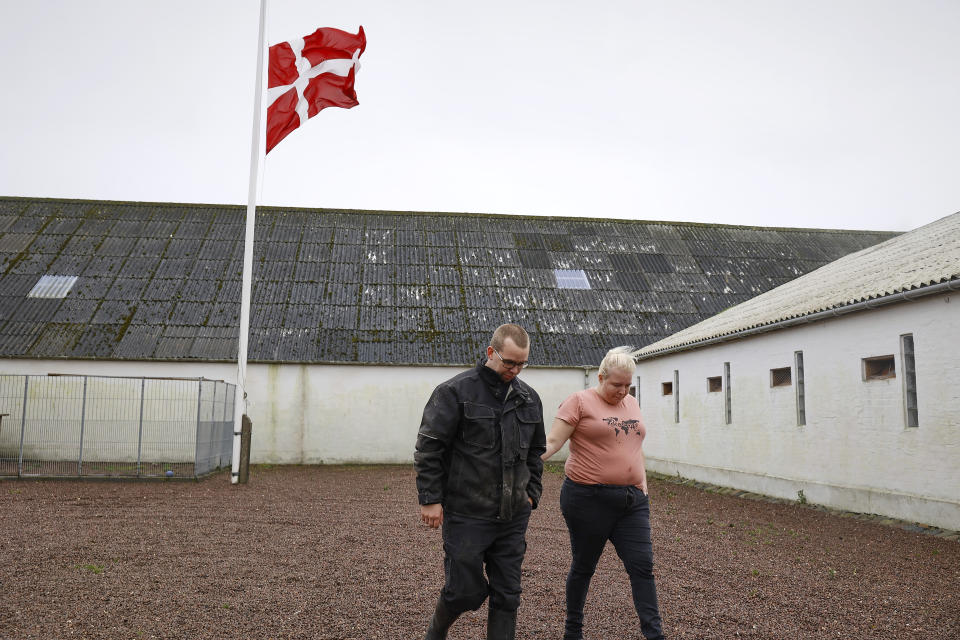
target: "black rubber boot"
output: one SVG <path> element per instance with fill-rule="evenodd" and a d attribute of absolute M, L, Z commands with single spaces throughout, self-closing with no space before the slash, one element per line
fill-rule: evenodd
<path fill-rule="evenodd" d="M 455 620 L 460 616 L 460 612 L 451 612 L 441 598 L 438 601 L 427 631 L 424 640 L 446 640 L 448 630 Z"/>
<path fill-rule="evenodd" d="M 514 640 L 515 638 L 517 611 L 507 611 L 490 607 L 488 613 L 487 640 Z"/>

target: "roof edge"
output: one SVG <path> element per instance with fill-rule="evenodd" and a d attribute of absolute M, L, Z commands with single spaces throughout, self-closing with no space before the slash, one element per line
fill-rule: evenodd
<path fill-rule="evenodd" d="M 476 218 L 504 218 L 557 221 L 595 222 L 602 221 L 628 224 L 663 225 L 681 227 L 716 228 L 767 231 L 796 231 L 834 234 L 859 233 L 904 234 L 903 230 L 861 229 L 827 229 L 811 227 L 786 227 L 679 221 L 624 218 L 606 218 L 575 216 L 562 216 L 473 212 L 388 210 L 381 210 L 271 205 L 257 205 L 257 210 L 303 212 L 414 216 L 452 216 Z M 247 205 L 222 203 L 198 203 L 112 200 L 79 198 L 62 198 L 0 195 L 0 200 L 81 204 L 162 206 L 191 207 L 214 209 L 234 209 L 240 212 L 245 211 Z"/>
<path fill-rule="evenodd" d="M 960 291 L 960 278 L 953 278 L 947 281 L 907 290 L 884 296 L 861 301 L 803 315 L 780 320 L 767 324 L 753 327 L 656 350 L 649 353 L 635 356 L 637 362 L 649 360 L 683 351 L 687 351 L 745 338 L 802 324 L 807 324 L 839 316 L 900 302 L 910 302 L 919 298 L 937 294 L 946 291 Z"/>

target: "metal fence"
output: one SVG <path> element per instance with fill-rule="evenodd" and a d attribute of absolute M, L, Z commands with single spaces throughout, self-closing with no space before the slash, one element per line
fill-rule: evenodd
<path fill-rule="evenodd" d="M 231 464 L 235 385 L 215 380 L 92 376 L 0 375 L 0 414 L 8 414 L 0 419 L 0 476 L 40 477 L 198 477 Z"/>

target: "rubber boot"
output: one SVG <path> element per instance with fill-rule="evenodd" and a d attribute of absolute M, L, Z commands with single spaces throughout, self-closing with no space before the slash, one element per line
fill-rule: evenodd
<path fill-rule="evenodd" d="M 517 611 L 507 611 L 490 607 L 488 613 L 487 636 L 487 640 L 514 640 L 516 627 Z"/>
<path fill-rule="evenodd" d="M 439 598 L 427 631 L 424 640 L 446 640 L 448 630 L 453 623 L 459 616 L 461 612 L 451 612 L 447 607 L 442 598 Z"/>

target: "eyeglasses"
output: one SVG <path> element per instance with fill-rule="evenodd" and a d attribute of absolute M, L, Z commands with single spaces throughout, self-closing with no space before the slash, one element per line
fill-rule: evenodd
<path fill-rule="evenodd" d="M 513 369 L 517 368 L 522 369 L 527 367 L 529 363 L 528 361 L 518 362 L 511 360 L 504 359 L 497 349 L 493 348 L 498 357 L 501 361 L 504 366 L 508 369 Z"/>

